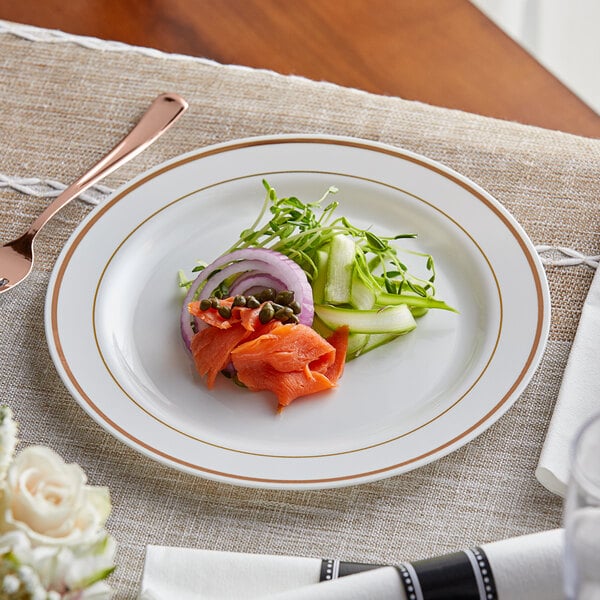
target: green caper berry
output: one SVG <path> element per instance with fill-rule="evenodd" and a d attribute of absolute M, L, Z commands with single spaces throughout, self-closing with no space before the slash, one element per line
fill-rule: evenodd
<path fill-rule="evenodd" d="M 290 290 L 283 290 L 276 295 L 275 300 L 279 304 L 287 306 L 294 301 L 294 292 Z"/>
<path fill-rule="evenodd" d="M 293 314 L 287 319 L 287 323 L 298 324 L 299 324 L 299 320 L 297 316 L 294 314 Z"/>
<path fill-rule="evenodd" d="M 211 308 L 212 304 L 210 299 L 202 299 L 199 304 L 200 310 L 205 311 Z"/>
<path fill-rule="evenodd" d="M 221 305 L 217 310 L 219 315 L 224 319 L 229 319 L 231 316 L 231 308 L 225 305 Z"/>
<path fill-rule="evenodd" d="M 275 311 L 273 319 L 274 318 L 275 319 L 283 322 L 288 320 L 292 315 L 293 317 L 293 311 L 288 307 L 283 307 Z"/>
<path fill-rule="evenodd" d="M 262 324 L 266 324 L 274 318 L 275 311 L 272 305 L 268 302 L 264 304 L 259 313 L 259 319 Z"/>
<path fill-rule="evenodd" d="M 257 297 L 261 302 L 266 302 L 274 299 L 276 295 L 276 291 L 272 288 L 265 288 L 265 289 L 261 291 Z"/>
<path fill-rule="evenodd" d="M 214 297 L 209 298 L 209 299 L 211 303 L 211 307 L 217 310 L 220 304 L 219 301 L 216 297 Z"/>
<path fill-rule="evenodd" d="M 301 310 L 301 306 L 299 302 L 294 300 L 294 301 L 289 304 L 289 309 L 290 307 L 295 315 L 300 314 Z"/>
<path fill-rule="evenodd" d="M 242 307 L 246 306 L 247 300 L 246 302 L 246 298 L 242 295 L 236 295 L 233 300 L 233 306 Z"/>
<path fill-rule="evenodd" d="M 231 378 L 234 384 L 240 387 L 246 388 L 247 387 L 244 383 L 240 381 L 237 375 L 238 374 L 234 374 Z"/>
<path fill-rule="evenodd" d="M 252 295 L 250 295 L 246 297 L 246 307 L 254 309 L 259 307 L 261 303 L 257 298 Z"/>

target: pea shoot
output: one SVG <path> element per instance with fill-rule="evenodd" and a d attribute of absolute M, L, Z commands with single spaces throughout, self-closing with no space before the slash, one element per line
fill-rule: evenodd
<path fill-rule="evenodd" d="M 367 229 L 362 229 L 354 225 L 344 216 L 336 217 L 335 213 L 340 203 L 329 198 L 338 192 L 337 187 L 330 187 L 320 199 L 315 202 L 304 203 L 295 196 L 279 198 L 275 190 L 267 181 L 262 180 L 267 193 L 257 219 L 250 227 L 241 232 L 239 240 L 225 252 L 228 253 L 241 248 L 256 247 L 269 248 L 286 255 L 302 267 L 312 284 L 318 279 L 319 269 L 318 252 L 329 249 L 332 240 L 337 236 L 348 236 L 353 240 L 355 248 L 354 265 L 354 275 L 375 294 L 382 293 L 399 295 L 410 294 L 426 298 L 435 296 L 435 267 L 432 255 L 410 251 L 415 255 L 423 257 L 428 275 L 424 278 L 416 277 L 409 273 L 407 266 L 399 259 L 397 250 L 391 243 L 398 240 L 416 238 L 415 233 L 402 233 L 392 237 L 378 235 Z M 263 222 L 270 213 L 270 220 Z"/>

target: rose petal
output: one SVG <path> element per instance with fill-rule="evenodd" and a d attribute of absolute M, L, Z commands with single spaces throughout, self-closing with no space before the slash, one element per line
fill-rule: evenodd
<path fill-rule="evenodd" d="M 87 486 L 87 478 L 83 470 L 76 464 L 66 464 L 60 456 L 48 448 L 39 446 L 31 446 L 22 451 L 13 461 L 7 474 L 7 484 L 4 499 L 5 522 L 11 528 L 23 531 L 38 544 L 72 544 L 93 539 L 103 527 L 111 508 L 108 488 Z"/>

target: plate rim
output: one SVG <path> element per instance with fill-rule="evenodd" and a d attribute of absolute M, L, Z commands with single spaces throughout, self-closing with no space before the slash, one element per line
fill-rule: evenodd
<path fill-rule="evenodd" d="M 327 488 L 364 483 L 406 472 L 443 457 L 474 439 L 499 419 L 514 403 L 533 376 L 543 355 L 549 334 L 551 305 L 545 272 L 532 243 L 524 229 L 502 204 L 472 180 L 439 162 L 417 153 L 387 144 L 353 137 L 316 134 L 283 134 L 242 138 L 202 147 L 179 155 L 146 170 L 114 191 L 105 202 L 91 211 L 72 233 L 59 255 L 51 275 L 46 296 L 45 319 L 47 341 L 52 359 L 63 382 L 76 401 L 100 426 L 135 450 L 170 467 L 210 479 L 231 484 L 277 489 L 308 489 Z M 187 163 L 203 159 L 212 155 L 249 147 L 282 144 L 312 143 L 348 146 L 389 155 L 418 164 L 457 184 L 490 208 L 517 241 L 526 259 L 536 292 L 537 302 L 537 321 L 531 347 L 526 360 L 511 386 L 484 416 L 451 439 L 420 455 L 401 462 L 365 472 L 342 476 L 313 479 L 270 479 L 223 472 L 185 461 L 134 437 L 102 411 L 85 392 L 70 369 L 60 342 L 57 321 L 58 296 L 65 270 L 79 243 L 102 214 L 138 187 L 168 171 Z"/>

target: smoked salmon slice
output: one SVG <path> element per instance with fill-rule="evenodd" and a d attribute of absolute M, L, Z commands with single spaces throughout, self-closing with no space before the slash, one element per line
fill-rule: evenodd
<path fill-rule="evenodd" d="M 196 369 L 201 376 L 207 376 L 207 386 L 210 390 L 214 385 L 217 375 L 229 364 L 232 350 L 243 340 L 248 337 L 250 332 L 238 323 L 226 329 L 215 327 L 209 327 L 202 330 L 192 337 L 191 350 Z"/>
<path fill-rule="evenodd" d="M 336 364 L 336 348 L 312 329 L 304 325 L 288 324 L 276 327 L 269 332 L 237 346 L 231 353 L 231 359 L 236 370 L 239 381 L 253 391 L 266 390 L 273 392 L 277 396 L 280 407 L 288 406 L 295 398 L 335 387 L 340 369 Z M 340 349 L 344 335 L 343 331 L 339 337 Z M 345 352 L 340 352 L 342 361 L 345 361 Z"/>
<path fill-rule="evenodd" d="M 325 374 L 331 381 L 337 381 L 342 376 L 344 369 L 349 339 L 349 326 L 342 326 L 337 329 L 327 338 L 327 342 L 333 346 L 336 351 L 334 363 L 328 368 Z"/>
<path fill-rule="evenodd" d="M 247 367 L 237 372 L 238 379 L 252 391 L 269 391 L 274 393 L 278 400 L 279 410 L 287 406 L 294 400 L 300 397 L 331 389 L 336 385 L 320 372 L 295 371 L 287 372 L 281 372 L 264 363 L 260 363 L 251 368 Z"/>
<path fill-rule="evenodd" d="M 306 326 L 293 324 L 286 324 L 275 328 L 271 331 L 241 345 L 232 352 L 241 368 L 247 363 L 254 364 L 258 362 L 268 364 L 279 372 L 300 371 L 315 361 L 327 368 L 335 361 L 335 350 L 328 342 L 312 329 Z"/>
<path fill-rule="evenodd" d="M 194 301 L 188 304 L 188 310 L 191 314 L 211 326 L 221 329 L 228 329 L 237 323 L 241 323 L 248 331 L 254 331 L 261 327 L 259 318 L 260 308 L 253 309 L 244 307 L 233 306 L 233 298 L 219 300 L 219 305 L 228 307 L 231 311 L 231 317 L 226 319 L 221 316 L 216 309 L 212 308 L 205 310 L 200 309 L 200 301 Z"/>
<path fill-rule="evenodd" d="M 260 308 L 232 307 L 232 298 L 218 301 L 231 309 L 231 316 L 226 319 L 214 308 L 201 310 L 198 302 L 189 303 L 188 311 L 208 325 L 195 334 L 191 342 L 191 351 L 198 373 L 205 378 L 209 389 L 213 387 L 219 372 L 233 364 L 237 380 L 252 391 L 264 390 L 273 392 L 277 397 L 280 409 L 288 405 L 296 398 L 333 388 L 342 374 L 345 362 L 349 332 L 347 327 L 341 327 L 326 340 L 314 330 L 306 325 L 290 323 L 286 324 L 273 320 L 265 324 L 261 323 L 259 318 Z"/>

